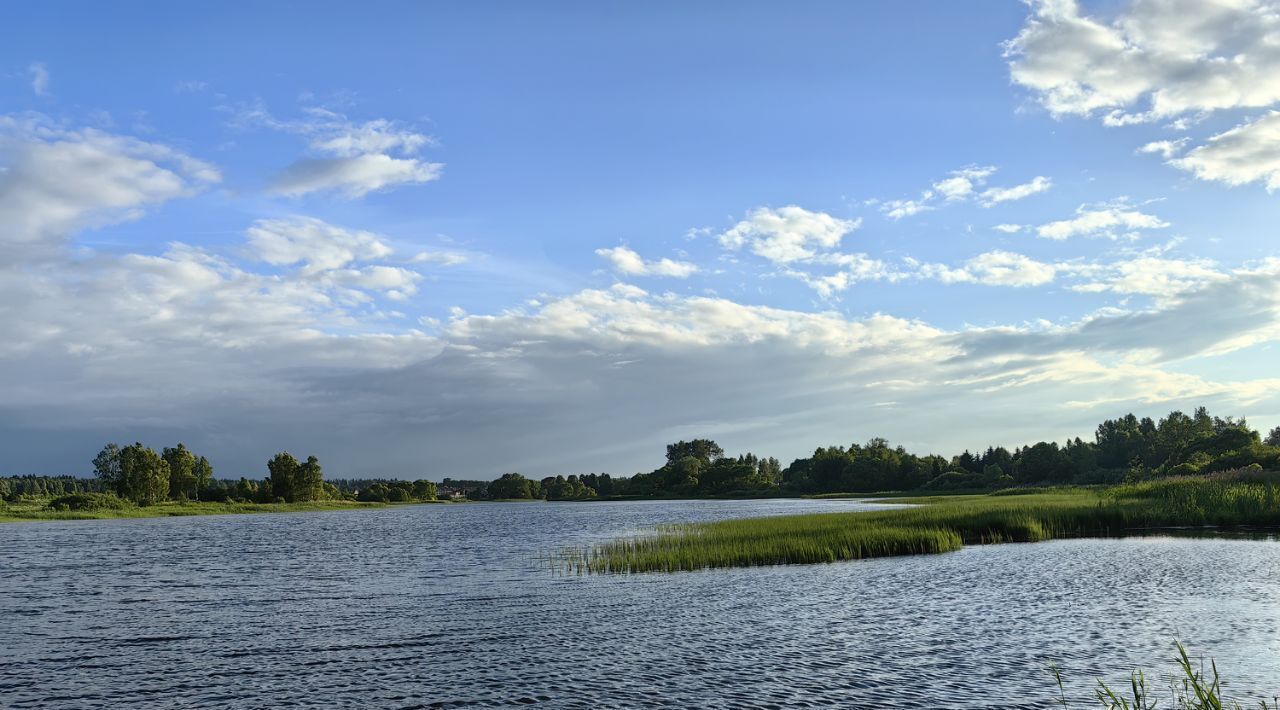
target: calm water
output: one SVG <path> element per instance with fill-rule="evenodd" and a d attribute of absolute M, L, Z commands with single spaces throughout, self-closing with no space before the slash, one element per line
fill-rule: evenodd
<path fill-rule="evenodd" d="M 1045 707 L 1055 694 L 1042 668 L 1055 661 L 1064 669 L 1072 696 L 1088 699 L 1095 677 L 1136 665 L 1167 672 L 1175 636 L 1226 668 L 1229 688 L 1280 691 L 1280 546 L 1273 542 L 1161 538 L 1071 541 L 972 548 L 946 555 L 802 566 L 623 577 L 562 577 L 539 565 L 538 557 L 565 545 L 582 544 L 668 522 L 859 507 L 848 501 L 685 501 L 677 502 L 420 506 L 349 512 L 0 525 L 0 707 L 456 707 L 535 704 L 557 707 L 805 707 Z"/>

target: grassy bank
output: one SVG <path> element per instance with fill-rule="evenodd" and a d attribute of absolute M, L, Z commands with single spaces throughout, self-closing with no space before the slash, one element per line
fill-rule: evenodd
<path fill-rule="evenodd" d="M 337 500 L 300 503 L 264 503 L 165 502 L 145 507 L 130 505 L 118 507 L 101 507 L 83 510 L 61 510 L 49 507 L 50 499 L 40 500 L 27 499 L 14 503 L 0 503 L 0 523 L 29 521 L 110 519 L 260 513 L 276 513 L 322 511 L 385 507 L 383 503 L 365 503 Z"/>
<path fill-rule="evenodd" d="M 1118 536 L 1158 528 L 1211 526 L 1228 527 L 1280 525 L 1280 487 L 1271 476 L 1248 480 L 1175 479 L 1100 489 L 1057 489 L 1046 492 L 930 497 L 901 500 L 916 503 L 917 507 L 880 511 L 814 514 L 667 526 L 652 535 L 614 541 L 589 549 L 565 552 L 564 562 L 572 571 L 600 573 L 698 570 L 706 568 L 829 562 L 874 557 L 949 552 L 968 544 L 1027 542 L 1081 536 Z"/>

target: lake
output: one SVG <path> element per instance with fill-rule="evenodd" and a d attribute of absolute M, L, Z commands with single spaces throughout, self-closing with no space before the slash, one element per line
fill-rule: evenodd
<path fill-rule="evenodd" d="M 956 553 L 829 564 L 628 576 L 562 576 L 542 560 L 558 549 L 640 532 L 660 523 L 872 507 L 855 501 L 767 500 L 425 505 L 339 512 L 4 524 L 0 533 L 0 706 L 15 708 L 172 707 L 466 707 L 525 704 L 553 707 L 1046 707 L 1058 692 L 1045 666 L 1059 664 L 1072 697 L 1085 705 L 1100 674 L 1127 687 L 1127 668 L 1142 665 L 1158 688 L 1172 666 L 1173 638 L 1218 661 L 1231 690 L 1280 691 L 1280 546 L 1267 541 L 1154 537 L 971 547 Z"/>

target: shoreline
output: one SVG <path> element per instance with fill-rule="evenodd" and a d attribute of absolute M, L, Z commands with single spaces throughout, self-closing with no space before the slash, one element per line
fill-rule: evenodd
<path fill-rule="evenodd" d="M 47 507 L 47 501 L 35 502 L 25 505 L 6 504 L 0 507 L 0 524 L 14 523 L 180 517 L 251 514 L 274 514 L 333 511 L 392 507 L 402 505 L 443 504 L 449 501 L 431 501 L 391 503 L 325 500 L 302 503 L 274 503 L 166 502 L 144 507 L 140 506 L 120 509 L 76 510 L 52 510 Z"/>

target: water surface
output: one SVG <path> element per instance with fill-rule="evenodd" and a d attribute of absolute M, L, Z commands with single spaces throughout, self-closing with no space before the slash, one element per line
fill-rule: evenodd
<path fill-rule="evenodd" d="M 1125 682 L 1129 667 L 1168 670 L 1174 636 L 1218 660 L 1231 689 L 1280 690 L 1280 546 L 1276 542 L 1158 537 L 975 547 L 944 555 L 675 574 L 582 577 L 554 575 L 538 558 L 558 549 L 638 532 L 660 523 L 866 507 L 854 501 L 773 500 L 441 505 L 318 513 L 0 524 L 0 706 L 16 708 L 173 707 L 468 707 L 527 703 L 555 707 L 1046 707 L 1057 691 L 1043 668 L 1053 661 L 1063 668 L 1071 698 L 1084 704 L 1098 675 Z"/>

